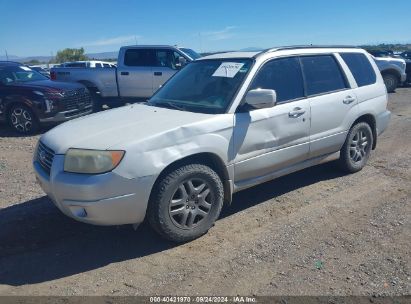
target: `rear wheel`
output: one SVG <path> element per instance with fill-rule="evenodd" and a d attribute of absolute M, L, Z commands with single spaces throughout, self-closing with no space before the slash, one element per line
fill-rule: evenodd
<path fill-rule="evenodd" d="M 8 117 L 7 117 L 9 124 L 13 129 L 19 133 L 24 134 L 31 134 L 35 132 L 39 129 L 39 123 L 36 117 L 33 112 L 30 108 L 23 104 L 17 104 L 12 106 L 8 113 Z"/>
<path fill-rule="evenodd" d="M 394 92 L 397 87 L 398 87 L 399 81 L 397 76 L 393 74 L 389 73 L 385 74 L 383 74 L 383 79 L 386 86 L 388 92 Z"/>
<path fill-rule="evenodd" d="M 348 134 L 345 142 L 340 152 L 340 158 L 339 162 L 343 170 L 347 172 L 352 173 L 360 171 L 366 164 L 368 160 L 373 144 L 373 136 L 372 131 L 369 125 L 365 122 L 361 122 L 354 125 L 350 130 Z"/>
<path fill-rule="evenodd" d="M 224 192 L 221 180 L 215 171 L 207 166 L 199 164 L 191 164 L 183 166 L 168 174 L 161 180 L 155 188 L 148 208 L 148 218 L 151 225 L 158 233 L 167 239 L 177 242 L 183 242 L 192 240 L 204 234 L 212 227 L 219 216 L 223 204 Z"/>

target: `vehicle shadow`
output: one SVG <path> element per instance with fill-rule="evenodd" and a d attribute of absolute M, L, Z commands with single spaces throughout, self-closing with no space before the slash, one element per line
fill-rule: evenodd
<path fill-rule="evenodd" d="M 46 132 L 52 128 L 55 126 L 44 126 L 39 130 L 33 134 L 21 134 L 14 130 L 7 124 L 3 122 L 0 122 L 0 138 L 21 138 L 35 136 L 40 135 Z"/>
<path fill-rule="evenodd" d="M 15 286 L 45 282 L 96 269 L 112 263 L 139 258 L 170 249 L 179 245 L 164 240 L 154 233 L 146 223 L 142 224 L 135 232 L 130 225 L 113 227 L 102 227 L 83 224 L 66 217 L 44 196 L 39 198 L 5 208 L 0 210 L 0 283 Z M 238 212 L 275 197 L 305 186 L 324 180 L 334 179 L 343 175 L 335 167 L 334 163 L 329 163 L 304 170 L 252 188 L 235 194 L 233 204 L 225 208 L 222 214 L 222 218 L 231 216 Z"/>

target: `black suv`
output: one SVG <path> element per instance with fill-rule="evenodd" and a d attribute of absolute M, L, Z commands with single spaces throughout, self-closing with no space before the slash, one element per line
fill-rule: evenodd
<path fill-rule="evenodd" d="M 85 115 L 92 112 L 92 102 L 91 97 L 87 89 L 82 85 L 77 83 L 57 82 L 49 80 L 48 78 L 24 65 L 16 62 L 4 61 L 0 61 L 0 120 L 7 121 L 17 132 L 25 134 L 32 133 L 38 130 L 41 125 L 48 124 L 53 124 Z"/>

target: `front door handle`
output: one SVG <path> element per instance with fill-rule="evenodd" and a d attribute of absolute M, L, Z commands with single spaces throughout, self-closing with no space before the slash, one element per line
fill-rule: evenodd
<path fill-rule="evenodd" d="M 350 96 L 346 96 L 343 100 L 344 105 L 345 104 L 349 104 L 355 101 L 356 99 L 354 97 Z"/>
<path fill-rule="evenodd" d="M 288 116 L 291 118 L 297 118 L 304 114 L 305 112 L 306 111 L 299 107 L 297 107 L 292 110 L 292 111 L 288 113 Z"/>
<path fill-rule="evenodd" d="M 154 76 L 162 76 L 162 72 L 154 72 Z"/>
<path fill-rule="evenodd" d="M 129 72 L 121 72 L 121 75 L 126 76 L 130 75 L 129 74 Z"/>

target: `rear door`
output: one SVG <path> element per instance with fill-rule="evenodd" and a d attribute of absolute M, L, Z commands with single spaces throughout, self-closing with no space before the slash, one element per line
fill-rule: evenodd
<path fill-rule="evenodd" d="M 334 54 L 323 54 L 319 55 L 301 56 L 300 59 L 305 81 L 306 92 L 309 102 L 311 110 L 310 149 L 310 158 L 311 158 L 339 151 L 344 142 L 351 122 L 351 118 L 357 116 L 358 108 L 358 102 L 355 93 L 350 87 L 349 82 L 339 62 Z"/>
<path fill-rule="evenodd" d="M 124 57 L 124 62 L 118 66 L 117 70 L 119 93 L 120 97 L 129 97 L 146 98 L 151 97 L 153 90 L 153 73 L 152 69 L 155 64 L 155 50 L 151 49 L 137 48 L 130 48 L 125 50 Z"/>
<path fill-rule="evenodd" d="M 159 89 L 167 80 L 177 72 L 178 62 L 178 58 L 182 56 L 182 55 L 175 51 L 171 49 L 156 49 L 156 60 L 155 65 L 153 68 L 153 93 Z"/>

